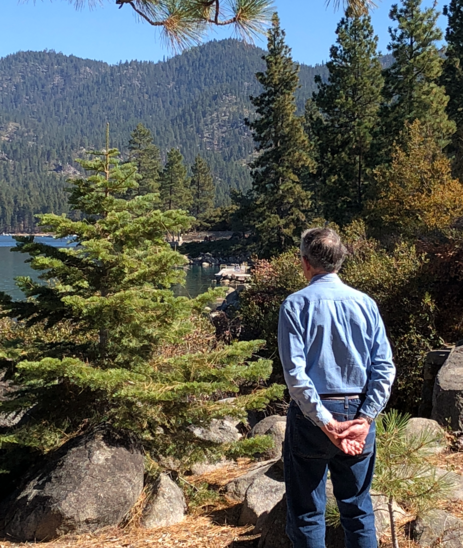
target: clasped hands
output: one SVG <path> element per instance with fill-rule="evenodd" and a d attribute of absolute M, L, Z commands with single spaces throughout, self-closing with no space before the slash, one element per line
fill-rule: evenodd
<path fill-rule="evenodd" d="M 333 419 L 322 428 L 323 432 L 328 436 L 332 443 L 342 450 L 346 454 L 354 456 L 361 454 L 365 444 L 365 440 L 369 432 L 370 425 L 366 419 L 362 418 L 358 418 L 353 420 L 343 422 L 339 422 Z"/>

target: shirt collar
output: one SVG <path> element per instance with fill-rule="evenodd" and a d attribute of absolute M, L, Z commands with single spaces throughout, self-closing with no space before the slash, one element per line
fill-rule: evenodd
<path fill-rule="evenodd" d="M 311 279 L 309 285 L 315 284 L 313 283 L 334 282 L 339 282 L 341 281 L 339 277 L 336 273 L 324 273 L 316 275 Z"/>

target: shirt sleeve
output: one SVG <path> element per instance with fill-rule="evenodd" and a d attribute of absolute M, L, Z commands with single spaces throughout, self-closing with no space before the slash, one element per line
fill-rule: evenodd
<path fill-rule="evenodd" d="M 291 397 L 298 405 L 304 415 L 320 428 L 331 422 L 332 415 L 323 405 L 312 381 L 306 372 L 306 356 L 304 340 L 304 331 L 301 325 L 289 308 L 289 304 L 285 301 L 280 309 L 278 329 L 278 345 L 280 358 L 282 363 L 285 380 Z"/>
<path fill-rule="evenodd" d="M 370 376 L 366 392 L 367 396 L 360 409 L 359 412 L 374 419 L 383 410 L 387 403 L 390 396 L 392 385 L 395 378 L 396 370 L 393 361 L 392 352 L 383 321 L 375 304 L 377 320 L 377 324 L 371 351 L 371 367 Z"/>

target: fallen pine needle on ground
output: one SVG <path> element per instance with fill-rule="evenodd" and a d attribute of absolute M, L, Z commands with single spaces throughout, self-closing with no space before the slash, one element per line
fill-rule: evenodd
<path fill-rule="evenodd" d="M 236 527 L 214 524 L 210 518 L 206 516 L 195 517 L 189 516 L 182 523 L 172 526 L 149 530 L 141 528 L 131 529 L 109 528 L 94 534 L 87 534 L 76 536 L 67 536 L 51 542 L 41 543 L 44 548 L 68 548 L 72 547 L 81 548 L 126 548 L 157 547 L 169 548 L 173 547 L 217 548 L 231 547 L 235 539 L 242 535 L 250 532 L 250 527 Z M 0 548 L 24 548 L 36 543 L 16 543 L 0 541 Z"/>
<path fill-rule="evenodd" d="M 0 548 L 23 548 L 40 545 L 44 548 L 151 548 L 257 548 L 259 535 L 252 535 L 253 526 L 235 526 L 237 512 L 239 515 L 239 507 L 236 502 L 222 497 L 213 504 L 195 510 L 195 514 L 187 516 L 183 522 L 175 525 L 151 530 L 138 527 L 134 524 L 124 528 L 117 527 L 107 528 L 93 534 L 71 535 L 46 543 L 17 543 L 0 540 Z M 227 467 L 198 476 L 190 476 L 185 479 L 193 486 L 205 482 L 219 489 L 234 478 L 263 465 L 246 459 L 241 459 L 236 463 L 231 464 Z M 463 475 L 463 453 L 449 452 L 434 459 L 440 467 L 449 469 Z M 442 502 L 441 506 L 463 520 L 463 502 L 459 503 Z M 399 527 L 399 548 L 420 548 L 417 544 L 405 536 L 404 527 Z M 392 548 L 390 536 L 386 531 L 381 540 L 380 548 Z"/>

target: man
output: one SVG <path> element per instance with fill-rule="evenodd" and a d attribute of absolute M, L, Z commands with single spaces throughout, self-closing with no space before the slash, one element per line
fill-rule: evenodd
<path fill-rule="evenodd" d="M 301 262 L 305 277 L 310 282 L 307 287 L 289 296 L 281 306 L 279 324 L 279 350 L 286 382 L 292 399 L 288 413 L 284 455 L 285 476 L 287 499 L 287 533 L 295 548 L 325 548 L 325 533 L 326 479 L 329 470 L 345 534 L 346 548 L 375 548 L 377 544 L 372 504 L 369 492 L 373 475 L 375 454 L 375 419 L 387 403 L 395 373 L 391 350 L 379 312 L 374 301 L 366 295 L 343 284 L 337 275 L 347 252 L 336 232 L 328 228 L 315 228 L 304 232 L 301 239 Z"/>

